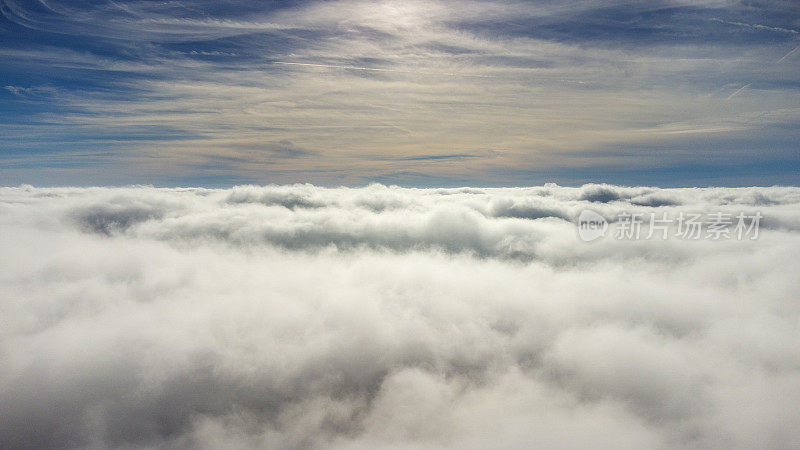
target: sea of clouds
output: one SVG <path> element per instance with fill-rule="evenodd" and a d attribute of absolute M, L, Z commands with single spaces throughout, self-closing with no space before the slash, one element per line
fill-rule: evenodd
<path fill-rule="evenodd" d="M 798 448 L 800 433 L 800 187 L 669 189 L 597 185 L 569 188 L 554 185 L 507 189 L 407 189 L 377 185 L 354 189 L 292 185 L 225 189 L 89 188 L 0 188 L 0 448 L 37 447 L 189 448 Z M 757 239 L 616 239 L 613 235 L 619 212 L 763 214 Z M 588 207 L 612 222 L 607 236 L 589 244 L 579 239 L 575 219 Z"/>

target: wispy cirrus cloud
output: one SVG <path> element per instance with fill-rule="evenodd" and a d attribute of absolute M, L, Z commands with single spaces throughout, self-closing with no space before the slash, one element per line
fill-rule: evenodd
<path fill-rule="evenodd" d="M 800 34 L 800 32 L 796 30 L 787 28 L 777 27 L 768 26 L 759 24 L 751 24 L 739 22 L 728 21 L 717 18 L 711 18 L 710 20 L 725 24 L 755 29 L 759 30 L 763 30 L 776 32 L 783 33 L 796 34 Z"/>
<path fill-rule="evenodd" d="M 242 180 L 297 181 L 294 177 L 322 183 L 357 183 L 412 170 L 433 178 L 459 177 L 484 183 L 518 183 L 493 176 L 504 168 L 529 171 L 630 165 L 631 170 L 687 163 L 656 150 L 678 134 L 698 137 L 685 143 L 720 163 L 744 156 L 704 147 L 709 139 L 737 140 L 739 130 L 757 136 L 750 158 L 756 157 L 756 148 L 769 147 L 774 161 L 792 161 L 792 142 L 779 130 L 797 126 L 796 76 L 792 34 L 730 25 L 747 19 L 748 10 L 733 3 L 710 5 L 654 2 L 635 5 L 539 2 L 465 2 L 458 5 L 438 1 L 368 2 L 357 1 L 244 4 L 122 2 L 82 4 L 3 2 L 5 35 L 14 37 L 0 51 L 9 62 L 4 69 L 10 84 L 21 89 L 51 89 L 51 95 L 37 99 L 14 98 L 5 108 L 5 127 L 25 126 L 55 139 L 45 144 L 73 154 L 102 147 L 121 149 L 108 163 L 127 181 L 165 182 L 173 175 L 189 176 L 196 167 L 210 168 L 222 155 Z M 263 143 L 291 141 L 314 157 L 282 159 L 273 152 L 253 150 Z M 44 140 L 0 138 L 15 164 L 32 162 L 20 150 L 40 147 Z M 777 28 L 786 29 L 786 7 L 776 2 L 763 10 Z M 170 129 L 169 138 L 135 142 L 145 129 Z M 621 151 L 612 157 L 604 157 L 613 146 L 641 148 L 633 159 Z M 21 181 L 32 173 L 11 167 L 4 172 L 4 179 Z M 489 148 L 493 158 L 458 158 L 445 155 L 480 154 Z M 131 167 L 138 167 L 145 180 L 124 174 Z M 43 160 L 41 174 L 52 168 Z M 786 176 L 773 173 L 775 183 Z"/>

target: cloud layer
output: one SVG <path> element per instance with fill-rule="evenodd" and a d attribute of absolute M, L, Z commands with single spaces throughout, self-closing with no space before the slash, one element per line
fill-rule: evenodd
<path fill-rule="evenodd" d="M 129 188 L 0 188 L 0 361 L 0 447 L 335 448 L 788 448 L 800 445 L 800 337 L 796 255 L 800 247 L 800 188 L 670 189 L 600 185 L 567 188 L 551 185 L 522 189 L 405 189 L 376 185 L 357 189 L 298 186 L 241 186 L 230 190 Z M 764 217 L 758 240 L 617 240 L 610 236 L 589 244 L 578 239 L 573 219 L 587 207 L 614 221 L 619 212 L 761 212 Z"/>

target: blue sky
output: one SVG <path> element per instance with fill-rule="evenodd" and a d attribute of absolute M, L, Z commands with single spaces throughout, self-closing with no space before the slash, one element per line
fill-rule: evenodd
<path fill-rule="evenodd" d="M 414 186 L 573 184 L 600 182 L 669 186 L 798 184 L 800 173 L 800 8 L 795 1 L 644 1 L 640 2 L 498 1 L 122 1 L 0 0 L 0 185 L 110 185 L 131 184 L 224 186 L 233 184 L 310 182 L 323 185 L 358 185 L 373 182 Z"/>

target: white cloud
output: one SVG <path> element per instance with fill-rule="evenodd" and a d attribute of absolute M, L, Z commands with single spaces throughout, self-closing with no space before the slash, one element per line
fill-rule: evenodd
<path fill-rule="evenodd" d="M 798 188 L 674 189 L 588 185 L 581 188 L 471 189 L 418 190 L 383 187 L 324 189 L 309 185 L 237 187 L 231 190 L 128 188 L 0 188 L 0 405 L 0 447 L 47 446 L 262 448 L 330 447 L 347 448 L 518 448 L 791 447 L 799 444 L 797 403 L 800 399 L 800 308 L 796 305 L 800 221 Z M 621 211 L 761 211 L 765 221 L 756 241 L 621 241 L 608 237 L 589 245 L 580 241 L 570 220 L 588 206 L 612 220 Z"/>

